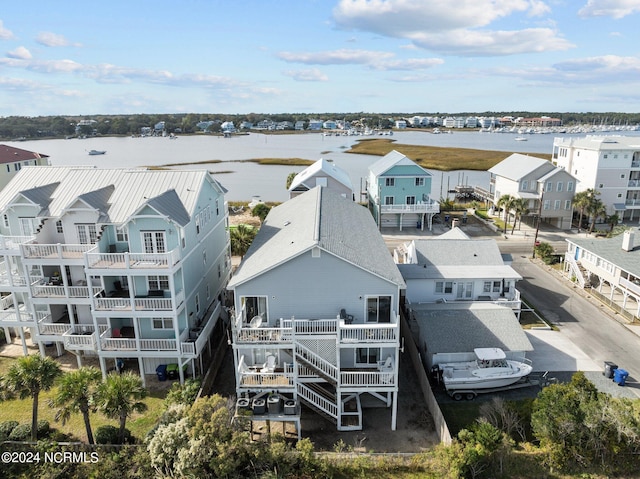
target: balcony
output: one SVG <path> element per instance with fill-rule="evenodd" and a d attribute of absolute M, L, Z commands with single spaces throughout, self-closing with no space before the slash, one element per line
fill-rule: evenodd
<path fill-rule="evenodd" d="M 70 350 L 78 350 L 93 351 L 97 350 L 97 342 L 98 334 L 96 334 L 94 325 L 72 325 L 66 332 L 62 334 L 65 349 Z M 99 331 L 106 331 L 106 326 L 100 326 Z"/>
<path fill-rule="evenodd" d="M 631 198 L 627 198 L 625 201 L 625 206 L 640 206 L 640 198 L 635 198 L 637 199 Z"/>
<path fill-rule="evenodd" d="M 61 260 L 61 262 L 69 263 L 69 260 L 78 260 L 75 262 L 80 262 L 84 259 L 84 255 L 89 251 L 98 247 L 94 244 L 21 244 L 20 248 L 24 259 L 31 260 L 37 259 L 42 260 Z"/>
<path fill-rule="evenodd" d="M 640 179 L 629 179 L 628 183 L 628 187 L 632 188 L 635 187 L 640 187 Z"/>
<path fill-rule="evenodd" d="M 295 387 L 293 365 L 290 363 L 285 363 L 282 368 L 275 367 L 271 370 L 265 370 L 262 365 L 253 365 L 249 366 L 245 364 L 244 357 L 242 355 L 238 369 L 238 384 L 240 388 L 252 389 L 257 388 L 284 388 L 288 387 L 292 388 Z"/>
<path fill-rule="evenodd" d="M 133 337 L 113 337 L 113 329 L 107 329 L 100 334 L 100 345 L 102 350 L 107 351 L 154 351 L 161 352 L 170 351 L 174 353 L 178 351 L 178 341 L 175 339 L 144 339 Z M 183 333 L 181 337 L 185 336 L 184 340 L 187 336 Z"/>
<path fill-rule="evenodd" d="M 69 331 L 72 325 L 68 322 L 54 322 L 51 315 L 42 315 L 38 320 L 38 334 L 46 336 L 61 336 L 68 331 Z"/>
<path fill-rule="evenodd" d="M 20 245 L 34 240 L 34 236 L 18 236 L 0 235 L 0 254 L 9 254 L 18 255 L 20 252 Z"/>
<path fill-rule="evenodd" d="M 179 291 L 174 298 L 148 297 L 122 298 L 107 298 L 95 297 L 95 307 L 96 311 L 170 311 L 177 310 L 180 305 L 184 302 L 184 291 Z"/>
<path fill-rule="evenodd" d="M 113 270 L 130 270 L 151 269 L 155 270 L 160 269 L 170 269 L 181 260 L 180 250 L 178 248 L 166 253 L 131 253 L 127 252 L 121 253 L 87 253 L 87 265 L 89 269 Z"/>
<path fill-rule="evenodd" d="M 2 298 L 0 302 L 0 327 L 12 327 L 17 326 L 32 327 L 36 325 L 30 312 L 28 312 L 24 304 L 19 302 L 17 310 L 14 303 L 13 293 Z"/>
<path fill-rule="evenodd" d="M 385 205 L 381 205 L 380 209 L 382 214 L 389 213 L 394 213 L 398 214 L 403 213 L 417 213 L 421 214 L 428 213 L 440 213 L 440 206 L 438 202 L 434 201 L 429 201 L 427 202 L 419 202 L 415 204 L 403 204 Z"/>
<path fill-rule="evenodd" d="M 181 351 L 184 356 L 193 357 L 197 357 L 201 354 L 209 339 L 216 324 L 221 311 L 221 305 L 218 301 L 215 307 L 205 320 L 197 337 L 193 340 L 184 341 L 181 335 Z"/>

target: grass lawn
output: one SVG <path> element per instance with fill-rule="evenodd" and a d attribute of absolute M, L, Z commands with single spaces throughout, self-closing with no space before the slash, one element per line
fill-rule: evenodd
<path fill-rule="evenodd" d="M 447 147 L 441 147 L 401 144 L 389 139 L 369 139 L 360 141 L 347 151 L 348 153 L 365 154 L 383 156 L 393 150 L 397 150 L 424 168 L 447 171 L 458 170 L 474 170 L 485 171 L 506 158 L 510 153 L 502 151 L 479 150 L 463 148 Z M 535 154 L 540 158 L 551 159 L 551 154 Z"/>
<path fill-rule="evenodd" d="M 55 416 L 56 410 L 49 407 L 47 402 L 55 396 L 56 387 L 49 391 L 40 394 L 39 401 L 38 419 L 48 421 L 52 429 L 56 429 L 65 434 L 70 435 L 77 440 L 86 441 L 86 433 L 81 414 L 72 415 L 67 423 L 63 426 L 61 422 L 55 422 Z M 164 399 L 166 392 L 151 392 L 144 402 L 149 406 L 144 414 L 137 414 L 128 420 L 126 426 L 137 439 L 143 439 L 149 430 L 153 428 L 164 410 Z M 23 400 L 17 399 L 2 402 L 0 406 L 0 423 L 11 420 L 17 421 L 22 424 L 31 424 L 32 399 L 28 398 Z M 109 424 L 118 427 L 118 422 L 106 418 L 99 413 L 91 414 L 91 424 L 94 432 L 100 426 Z M 6 371 L 15 360 L 12 358 L 0 357 L 0 371 Z"/>

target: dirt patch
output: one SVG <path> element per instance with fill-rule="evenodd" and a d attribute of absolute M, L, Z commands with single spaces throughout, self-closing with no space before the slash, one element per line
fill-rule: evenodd
<path fill-rule="evenodd" d="M 240 211 L 234 211 L 230 208 L 228 216 L 229 218 L 229 226 L 236 226 L 240 224 L 245 224 L 257 227 L 261 227 L 261 223 L 259 218 L 251 214 L 251 210 L 246 206 Z"/>

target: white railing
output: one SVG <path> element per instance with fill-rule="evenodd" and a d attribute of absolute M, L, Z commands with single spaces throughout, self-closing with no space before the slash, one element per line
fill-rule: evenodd
<path fill-rule="evenodd" d="M 3 311 L 4 310 L 15 307 L 14 306 L 14 297 L 13 293 L 12 293 L 0 299 L 0 307 Z"/>
<path fill-rule="evenodd" d="M 440 206 L 438 202 L 434 201 L 429 201 L 425 202 L 413 204 L 405 204 L 383 205 L 382 204 L 380 208 L 382 213 L 440 213 Z"/>
<path fill-rule="evenodd" d="M 64 297 L 66 296 L 64 287 L 62 286 L 33 285 L 31 289 L 32 289 L 32 295 L 35 297 Z"/>
<path fill-rule="evenodd" d="M 636 294 L 636 295 L 640 295 L 640 285 L 639 285 L 621 277 L 620 279 L 619 277 L 619 285 Z"/>
<path fill-rule="evenodd" d="M 0 235 L 0 251 L 12 251 L 16 252 L 19 250 L 20 244 L 29 242 L 35 239 L 33 236 L 18 236 L 4 235 Z"/>
<path fill-rule="evenodd" d="M 0 273 L 0 284 L 7 286 L 11 284 L 15 286 L 27 286 L 27 282 L 22 276 L 15 274 L 8 274 L 5 272 Z M 9 278 L 11 278 L 11 282 L 10 284 Z"/>
<path fill-rule="evenodd" d="M 95 304 L 96 310 L 106 311 L 111 310 L 131 310 L 131 300 L 127 298 L 95 298 Z"/>
<path fill-rule="evenodd" d="M 65 349 L 82 350 L 96 350 L 96 340 L 95 327 L 92 325 L 75 325 L 62 335 L 64 343 Z"/>
<path fill-rule="evenodd" d="M 327 414 L 336 419 L 338 418 L 338 408 L 336 404 L 330 401 L 325 398 L 301 383 L 297 383 L 296 387 L 298 395 L 302 398 Z"/>
<path fill-rule="evenodd" d="M 217 318 L 219 317 L 222 307 L 220 302 L 216 300 L 216 305 L 206 320 L 199 335 L 194 342 L 189 342 L 183 341 L 188 337 L 189 331 L 185 330 L 184 334 L 180 337 L 181 342 L 180 346 L 182 355 L 198 356 L 206 344 L 217 322 Z"/>
<path fill-rule="evenodd" d="M 121 253 L 87 253 L 87 264 L 89 268 L 96 269 L 129 269 L 160 268 L 169 268 L 180 261 L 180 250 L 178 248 L 166 253 L 131 253 L 127 252 Z"/>
<path fill-rule="evenodd" d="M 40 335 L 50 335 L 61 336 L 68 331 L 71 327 L 71 323 L 50 323 L 42 322 L 37 325 Z"/>
<path fill-rule="evenodd" d="M 101 344 L 101 349 L 106 350 L 137 350 L 136 339 L 120 338 L 101 338 L 100 342 Z"/>
<path fill-rule="evenodd" d="M 351 325 L 345 325 L 340 328 L 341 335 L 340 342 L 356 342 L 360 343 L 371 342 L 398 342 L 398 325 L 390 323 L 375 323 L 377 324 Z"/>
<path fill-rule="evenodd" d="M 136 311 L 170 311 L 174 309 L 171 298 L 135 298 L 133 301 L 133 306 Z M 132 310 L 132 300 L 128 298 L 95 298 L 96 310 L 105 311 Z"/>
<path fill-rule="evenodd" d="M 301 344 L 297 342 L 295 344 L 295 354 L 307 363 L 313 366 L 316 370 L 321 372 L 326 376 L 337 382 L 338 376 L 338 369 L 337 367 L 318 355 L 313 351 Z"/>
<path fill-rule="evenodd" d="M 571 279 L 574 278 L 582 289 L 585 287 L 585 279 L 583 274 L 576 260 L 575 261 L 574 253 L 570 252 L 565 252 L 565 265 L 568 265 L 569 273 Z"/>
<path fill-rule="evenodd" d="M 82 259 L 87 252 L 93 249 L 97 249 L 96 244 L 21 244 L 20 247 L 23 257 L 29 259 L 50 259 L 54 258 L 65 259 Z"/>
<path fill-rule="evenodd" d="M 391 387 L 395 386 L 395 378 L 396 376 L 394 372 L 362 371 L 364 372 L 341 372 L 340 375 L 341 386 L 359 387 L 374 386 L 386 386 Z"/>
<path fill-rule="evenodd" d="M 15 322 L 19 321 L 20 323 L 27 322 L 32 322 L 33 318 L 29 312 L 25 310 L 20 309 L 20 317 L 18 320 L 18 315 L 16 310 L 12 308 L 8 308 L 0 311 L 0 323 L 5 322 Z"/>

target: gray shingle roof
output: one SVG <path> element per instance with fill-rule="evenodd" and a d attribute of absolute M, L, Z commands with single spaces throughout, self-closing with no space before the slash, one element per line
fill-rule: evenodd
<path fill-rule="evenodd" d="M 422 170 L 419 174 L 426 176 L 433 176 L 429 172 L 410 159 L 405 155 L 395 150 L 393 150 L 369 167 L 369 170 L 377 177 L 382 175 L 397 164 L 401 164 L 412 165 L 416 167 L 416 169 Z M 417 174 L 413 173 L 411 174 L 414 176 Z"/>
<path fill-rule="evenodd" d="M 312 248 L 317 247 L 342 259 L 404 288 L 405 284 L 369 211 L 359 204 L 349 201 L 327 188 L 317 187 L 271 209 L 266 219 L 239 267 L 229 284 L 230 289 L 287 261 Z"/>
<path fill-rule="evenodd" d="M 511 308 L 492 304 L 474 303 L 447 303 L 443 304 L 412 305 L 411 310 L 422 332 L 421 337 L 426 341 L 428 351 L 432 354 L 439 353 L 472 352 L 474 348 L 489 347 L 497 347 L 507 351 L 530 351 L 534 349 Z"/>
<path fill-rule="evenodd" d="M 554 167 L 550 161 L 532 156 L 514 153 L 499 163 L 488 170 L 492 174 L 517 181 L 537 170 L 540 169 L 540 176 L 553 169 Z"/>
<path fill-rule="evenodd" d="M 636 229 L 634 232 L 634 243 L 637 245 L 630 251 L 626 251 L 622 249 L 622 245 L 623 235 L 610 238 L 598 238 L 592 237 L 567 239 L 567 241 L 575 244 L 587 251 L 589 251 L 637 277 L 640 277 L 640 230 Z"/>

